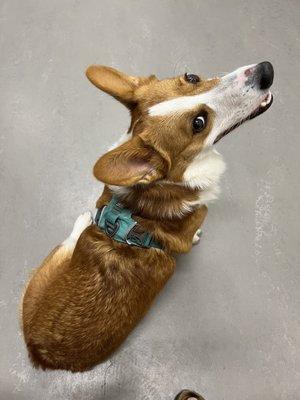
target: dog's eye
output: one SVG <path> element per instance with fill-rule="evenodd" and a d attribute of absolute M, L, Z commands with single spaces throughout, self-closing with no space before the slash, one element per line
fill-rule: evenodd
<path fill-rule="evenodd" d="M 205 127 L 206 123 L 206 118 L 204 116 L 200 115 L 193 120 L 193 131 L 194 133 L 198 133 L 202 131 Z"/>
<path fill-rule="evenodd" d="M 184 76 L 186 81 L 190 83 L 195 84 L 200 82 L 200 77 L 198 75 L 186 73 L 185 74 Z"/>

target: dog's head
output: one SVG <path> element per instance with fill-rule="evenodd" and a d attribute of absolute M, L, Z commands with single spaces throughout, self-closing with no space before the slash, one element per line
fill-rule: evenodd
<path fill-rule="evenodd" d="M 154 76 L 144 77 L 135 77 L 126 75 L 112 68 L 101 66 L 92 66 L 87 69 L 87 76 L 93 84 L 121 102 L 131 111 L 131 125 L 128 133 L 124 138 L 124 142 L 100 158 L 93 169 L 97 179 L 110 185 L 129 186 L 148 183 L 163 179 L 169 182 L 185 183 L 189 186 L 197 185 L 195 178 L 195 167 L 192 171 L 192 162 L 201 156 L 225 135 L 244 122 L 261 114 L 269 108 L 273 99 L 269 89 L 273 81 L 273 67 L 268 61 L 242 67 L 225 76 L 207 79 L 194 74 L 186 74 L 172 78 L 160 80 Z"/>

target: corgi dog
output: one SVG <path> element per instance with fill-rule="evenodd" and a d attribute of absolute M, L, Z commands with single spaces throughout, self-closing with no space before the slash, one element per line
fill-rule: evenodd
<path fill-rule="evenodd" d="M 202 224 L 207 213 L 207 204 L 218 197 L 219 191 L 219 180 L 225 169 L 225 163 L 215 148 L 217 142 L 240 124 L 265 112 L 272 105 L 273 97 L 270 91 L 274 73 L 270 62 L 263 62 L 240 68 L 224 76 L 207 79 L 190 73 L 162 80 L 153 75 L 146 77 L 129 76 L 113 68 L 102 66 L 90 66 L 86 72 L 88 79 L 98 88 L 112 96 L 129 109 L 131 117 L 129 130 L 112 149 L 100 157 L 94 166 L 93 175 L 106 185 L 97 203 L 98 212 L 95 223 L 90 212 L 86 212 L 79 216 L 69 237 L 54 249 L 35 272 L 26 289 L 22 305 L 22 326 L 29 355 L 34 365 L 44 368 L 84 371 L 103 361 L 117 349 L 145 314 L 156 296 L 174 272 L 176 254 L 188 252 L 199 239 Z"/>

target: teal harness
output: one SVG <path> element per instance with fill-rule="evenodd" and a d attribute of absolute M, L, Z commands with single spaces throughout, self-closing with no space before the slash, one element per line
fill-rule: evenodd
<path fill-rule="evenodd" d="M 153 248 L 162 249 L 161 244 L 156 241 L 151 233 L 143 231 L 140 226 L 132 217 L 132 212 L 130 209 L 124 208 L 117 198 L 114 195 L 111 200 L 107 205 L 100 209 L 98 209 L 95 219 L 95 224 L 110 237 L 115 240 L 122 243 L 143 248 Z"/>

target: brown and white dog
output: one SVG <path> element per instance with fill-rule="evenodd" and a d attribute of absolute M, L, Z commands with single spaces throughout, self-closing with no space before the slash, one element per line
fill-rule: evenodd
<path fill-rule="evenodd" d="M 192 74 L 161 80 L 152 75 L 148 77 L 132 77 L 106 66 L 90 66 L 87 71 L 87 76 L 93 84 L 118 100 L 130 110 L 131 122 L 129 130 L 114 148 L 102 156 L 94 166 L 94 176 L 107 185 L 97 203 L 98 208 L 108 203 L 114 193 L 125 207 L 131 210 L 141 229 L 150 232 L 164 249 L 151 248 L 146 249 L 117 242 L 108 236 L 93 223 L 91 214 L 87 212 L 79 216 L 69 237 L 49 254 L 30 281 L 23 299 L 23 331 L 30 357 L 34 364 L 43 368 L 83 371 L 106 359 L 124 340 L 148 310 L 153 300 L 173 273 L 175 265 L 174 254 L 189 251 L 193 243 L 198 241 L 199 230 L 207 212 L 207 204 L 218 197 L 219 189 L 218 182 L 225 169 L 224 161 L 214 147 L 216 142 L 235 127 L 267 110 L 273 99 L 269 89 L 273 80 L 273 68 L 269 61 L 240 68 L 222 78 L 204 79 Z"/>

